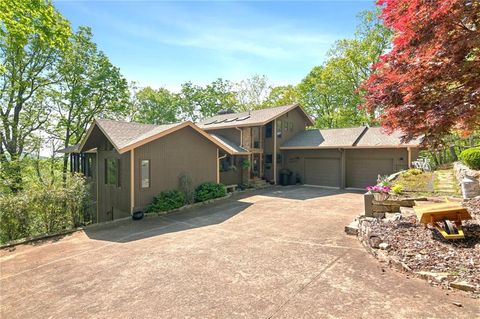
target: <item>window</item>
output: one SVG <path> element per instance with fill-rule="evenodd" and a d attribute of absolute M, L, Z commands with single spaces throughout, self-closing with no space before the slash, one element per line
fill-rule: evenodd
<path fill-rule="evenodd" d="M 115 185 L 119 187 L 120 185 L 119 170 L 119 166 L 120 162 L 118 159 L 114 159 L 108 158 L 110 159 L 105 159 L 105 184 L 110 185 Z"/>
<path fill-rule="evenodd" d="M 267 138 L 271 138 L 272 136 L 273 126 L 272 122 L 270 122 L 266 125 L 266 129 L 265 136 Z"/>
<path fill-rule="evenodd" d="M 283 122 L 279 120 L 277 122 L 276 133 L 277 137 L 281 138 L 282 136 L 282 126 Z"/>
<path fill-rule="evenodd" d="M 232 156 L 228 155 L 225 156 L 225 157 L 220 160 L 220 172 L 226 172 L 232 170 L 232 166 L 234 166 Z"/>
<path fill-rule="evenodd" d="M 271 164 L 273 160 L 273 158 L 272 154 L 266 154 L 265 159 L 265 163 L 267 164 Z"/>
<path fill-rule="evenodd" d="M 259 127 L 253 127 L 252 130 L 252 142 L 253 148 L 260 148 L 260 131 Z"/>
<path fill-rule="evenodd" d="M 277 153 L 276 156 L 276 160 L 277 164 L 281 164 L 282 162 L 282 155 L 279 153 Z"/>
<path fill-rule="evenodd" d="M 86 159 L 85 176 L 90 177 L 94 176 L 93 175 L 92 173 L 93 163 L 93 157 L 91 155 L 87 155 Z"/>
<path fill-rule="evenodd" d="M 141 160 L 141 188 L 149 188 L 150 186 L 150 160 Z"/>

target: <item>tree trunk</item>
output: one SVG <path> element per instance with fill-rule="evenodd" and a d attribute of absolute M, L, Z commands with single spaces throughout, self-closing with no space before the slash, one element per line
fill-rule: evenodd
<path fill-rule="evenodd" d="M 458 161 L 458 157 L 456 153 L 455 146 L 450 146 L 449 148 L 452 159 L 454 162 L 457 161 Z"/>

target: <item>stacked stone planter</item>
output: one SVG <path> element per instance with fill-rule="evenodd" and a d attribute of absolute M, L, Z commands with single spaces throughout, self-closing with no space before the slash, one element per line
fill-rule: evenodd
<path fill-rule="evenodd" d="M 376 201 L 371 194 L 366 193 L 364 196 L 364 200 L 365 216 L 370 217 L 380 218 L 384 218 L 386 213 L 400 213 L 400 207 L 411 207 L 415 206 L 415 201 L 425 201 L 428 199 L 423 197 L 413 198 L 408 198 L 388 199 L 384 201 Z"/>

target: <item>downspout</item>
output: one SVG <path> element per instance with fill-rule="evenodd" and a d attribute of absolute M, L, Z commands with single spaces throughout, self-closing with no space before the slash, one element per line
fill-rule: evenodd
<path fill-rule="evenodd" d="M 219 172 L 220 166 L 220 160 L 227 157 L 227 154 L 224 155 L 220 157 L 219 154 L 219 150 L 217 147 L 217 175 L 216 173 L 217 177 L 217 183 L 220 183 L 220 170 Z"/>
<path fill-rule="evenodd" d="M 133 214 L 133 212 L 135 205 L 135 176 L 134 171 L 135 167 L 134 163 L 135 163 L 134 153 L 134 149 L 133 149 L 129 152 L 131 152 L 130 161 L 130 190 L 131 210 L 131 214 Z"/>
<path fill-rule="evenodd" d="M 243 146 L 243 130 L 237 127 L 234 128 L 237 129 L 240 133 L 240 146 L 244 147 Z"/>
<path fill-rule="evenodd" d="M 273 153 L 272 157 L 273 163 L 273 170 L 274 174 L 273 178 L 274 184 L 275 186 L 277 183 L 277 164 L 276 166 L 277 160 L 277 153 L 276 144 L 277 136 L 276 123 L 276 119 L 274 119 L 273 122 L 274 123 L 273 127 L 273 131 L 272 133 L 274 138 Z"/>
<path fill-rule="evenodd" d="M 99 181 L 99 154 L 98 149 L 97 147 L 96 156 L 96 167 L 95 171 L 96 177 L 96 223 L 99 223 L 99 186 L 100 188 Z"/>

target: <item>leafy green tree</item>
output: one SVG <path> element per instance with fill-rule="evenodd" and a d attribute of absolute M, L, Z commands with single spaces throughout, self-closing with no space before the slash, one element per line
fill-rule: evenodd
<path fill-rule="evenodd" d="M 178 95 L 178 109 L 181 114 L 179 119 L 196 121 L 201 118 L 213 116 L 223 109 L 228 109 L 237 110 L 238 101 L 237 103 L 235 92 L 233 90 L 233 84 L 229 81 L 220 78 L 203 87 L 189 82 L 182 84 L 181 92 Z"/>
<path fill-rule="evenodd" d="M 327 61 L 321 66 L 315 67 L 299 85 L 300 97 L 301 104 L 312 114 L 316 117 L 316 126 L 321 127 L 344 127 L 371 123 L 375 120 L 373 115 L 357 107 L 362 103 L 364 93 L 361 87 L 362 82 L 369 77 L 372 72 L 371 68 L 374 63 L 378 62 L 380 56 L 391 46 L 391 31 L 383 26 L 378 16 L 379 10 L 362 12 L 359 16 L 361 20 L 353 39 L 344 39 L 336 42 L 333 48 L 329 51 Z"/>
<path fill-rule="evenodd" d="M 202 117 L 208 117 L 212 116 L 216 114 L 223 109 L 227 109 L 236 110 L 238 104 L 236 98 L 235 94 L 232 89 L 232 82 L 219 78 L 201 90 L 201 98 L 200 107 L 199 111 Z"/>
<path fill-rule="evenodd" d="M 201 116 L 199 111 L 201 107 L 202 97 L 202 90 L 201 86 L 196 85 L 191 82 L 186 82 L 181 85 L 181 91 L 178 95 L 178 110 L 180 114 L 179 119 L 184 120 L 190 120 L 196 122 Z"/>
<path fill-rule="evenodd" d="M 249 110 L 260 109 L 264 107 L 264 102 L 267 98 L 269 96 L 271 87 L 268 83 L 268 80 L 266 76 L 255 75 L 250 78 L 241 81 L 235 85 L 236 97 L 238 101 L 238 107 L 239 111 L 245 111 Z"/>
<path fill-rule="evenodd" d="M 53 134 L 63 142 L 63 148 L 79 143 L 84 136 L 87 129 L 94 117 L 121 117 L 128 108 L 128 99 L 129 95 L 127 82 L 122 76 L 119 69 L 111 64 L 107 56 L 102 52 L 98 50 L 96 45 L 92 40 L 92 34 L 89 27 L 80 27 L 76 33 L 71 37 L 68 49 L 62 52 L 57 70 L 61 80 L 55 88 L 52 100 L 55 107 L 54 115 L 56 124 Z M 65 180 L 68 166 L 68 157 L 64 155 L 63 166 L 64 181 Z"/>
<path fill-rule="evenodd" d="M 157 124 L 162 124 L 173 123 L 179 120 L 177 118 L 179 111 L 178 96 L 164 88 L 162 88 L 155 90 L 150 87 L 146 87 L 136 93 L 135 96 L 136 113 L 134 120 L 142 123 Z"/>
<path fill-rule="evenodd" d="M 300 94 L 298 87 L 291 85 L 281 86 L 272 87 L 268 96 L 262 104 L 264 108 L 277 106 L 294 104 L 300 101 Z"/>
<path fill-rule="evenodd" d="M 47 123 L 51 109 L 47 93 L 51 87 L 59 82 L 61 78 L 55 70 L 58 63 L 58 57 L 68 46 L 68 39 L 72 33 L 69 24 L 53 6 L 50 1 L 42 0 L 2 0 L 0 4 L 0 99 L 1 109 L 0 118 L 1 122 L 0 131 L 0 151 L 1 177 L 4 183 L 13 191 L 18 191 L 22 187 L 21 164 L 21 158 L 28 151 L 31 138 L 36 133 Z"/>

